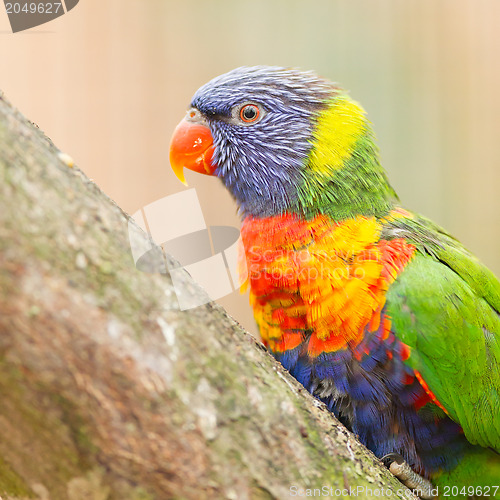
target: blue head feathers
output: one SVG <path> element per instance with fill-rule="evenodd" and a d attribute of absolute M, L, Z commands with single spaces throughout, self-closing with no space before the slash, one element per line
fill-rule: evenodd
<path fill-rule="evenodd" d="M 215 150 L 213 158 L 217 166 L 216 175 L 220 177 L 237 201 L 242 213 L 263 217 L 282 213 L 297 203 L 297 186 L 303 182 L 303 170 L 311 148 L 311 138 L 316 116 L 334 96 L 337 90 L 332 83 L 320 78 L 313 73 L 274 67 L 257 66 L 238 68 L 212 80 L 200 88 L 194 96 L 191 105 L 202 113 L 213 135 Z M 250 104 L 257 117 L 249 122 L 244 120 L 242 109 Z"/>

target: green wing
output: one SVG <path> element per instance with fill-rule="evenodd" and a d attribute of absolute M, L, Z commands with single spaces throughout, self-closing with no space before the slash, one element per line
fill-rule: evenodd
<path fill-rule="evenodd" d="M 435 225 L 423 218 L 396 220 L 386 226 L 383 236 L 390 238 L 403 237 L 417 247 L 417 254 L 387 292 L 387 310 L 392 319 L 394 333 L 412 349 L 407 363 L 420 373 L 432 392 L 446 409 L 450 417 L 461 425 L 467 438 L 471 443 L 493 448 L 500 451 L 500 284 L 496 277 L 458 242 Z"/>

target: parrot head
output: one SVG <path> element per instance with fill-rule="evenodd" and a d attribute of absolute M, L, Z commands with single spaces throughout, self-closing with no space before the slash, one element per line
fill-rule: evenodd
<path fill-rule="evenodd" d="M 274 67 L 259 66 L 238 68 L 208 82 L 195 93 L 186 116 L 177 127 L 172 138 L 170 153 L 171 166 L 180 180 L 184 182 L 183 168 L 219 177 L 236 200 L 243 216 L 267 217 L 292 212 L 309 218 L 323 212 L 339 218 L 361 213 L 368 215 L 387 213 L 396 198 L 379 163 L 378 152 L 370 125 L 362 108 L 334 84 L 310 72 Z"/>

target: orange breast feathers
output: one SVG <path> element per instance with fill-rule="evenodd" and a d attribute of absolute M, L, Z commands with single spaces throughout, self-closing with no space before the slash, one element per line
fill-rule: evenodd
<path fill-rule="evenodd" d="M 307 334 L 311 333 L 307 349 L 310 356 L 338 350 L 346 346 L 355 347 L 361 340 L 366 329 L 376 331 L 381 324 L 389 332 L 390 320 L 382 314 L 387 289 L 414 255 L 415 247 L 402 239 L 380 240 L 381 223 L 373 217 L 357 217 L 337 224 L 323 214 L 307 221 L 290 214 L 280 216 L 260 219 L 248 217 L 243 223 L 242 236 L 251 291 L 250 298 L 263 340 L 273 352 L 281 352 L 295 348 L 303 342 Z"/>

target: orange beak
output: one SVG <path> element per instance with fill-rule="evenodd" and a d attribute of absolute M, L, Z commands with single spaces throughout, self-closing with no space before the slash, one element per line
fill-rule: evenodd
<path fill-rule="evenodd" d="M 170 147 L 170 159 L 171 167 L 178 179 L 186 185 L 183 169 L 186 168 L 201 173 L 209 175 L 213 175 L 216 167 L 212 162 L 212 158 L 214 150 L 213 139 L 210 129 L 204 125 L 184 118 L 179 124 L 174 131 Z"/>

